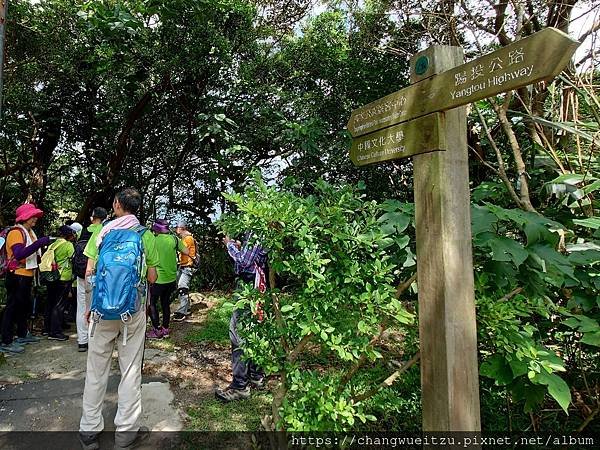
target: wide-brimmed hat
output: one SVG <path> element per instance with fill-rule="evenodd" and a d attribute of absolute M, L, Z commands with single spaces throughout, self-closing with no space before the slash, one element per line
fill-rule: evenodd
<path fill-rule="evenodd" d="M 163 219 L 157 219 L 152 226 L 152 231 L 159 233 L 169 233 L 170 229 L 169 231 L 168 221 L 167 221 Z"/>
<path fill-rule="evenodd" d="M 43 211 L 37 208 L 34 204 L 30 203 L 26 203 L 19 206 L 16 210 L 16 217 L 15 222 L 24 222 L 34 217 L 39 218 L 43 216 Z"/>

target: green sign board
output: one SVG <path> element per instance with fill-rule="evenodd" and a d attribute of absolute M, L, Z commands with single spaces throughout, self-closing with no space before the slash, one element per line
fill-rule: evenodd
<path fill-rule="evenodd" d="M 569 62 L 579 43 L 555 28 L 547 28 L 541 31 L 484 56 L 426 79 L 353 111 L 348 124 L 348 129 L 353 137 L 363 135 L 434 112 L 447 110 L 507 91 L 556 76 Z M 430 63 L 421 58 L 416 59 L 415 73 L 425 73 Z"/>
<path fill-rule="evenodd" d="M 444 130 L 444 113 L 434 113 L 366 135 L 353 139 L 350 155 L 352 162 L 357 166 L 361 166 L 396 159 L 404 158 L 418 154 L 434 151 L 446 150 L 446 143 Z"/>

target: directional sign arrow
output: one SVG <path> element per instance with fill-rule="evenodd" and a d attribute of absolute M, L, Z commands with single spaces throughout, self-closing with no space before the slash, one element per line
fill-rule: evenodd
<path fill-rule="evenodd" d="M 412 85 L 353 111 L 347 126 L 353 137 L 366 134 L 434 112 L 447 110 L 507 91 L 543 80 L 555 77 L 568 63 L 580 43 L 558 29 L 548 28 L 491 53 Z"/>
<path fill-rule="evenodd" d="M 446 141 L 444 131 L 444 114 L 438 112 L 392 126 L 367 135 L 363 135 L 353 139 L 352 146 L 350 150 L 350 159 L 357 166 L 362 166 L 394 159 L 404 158 L 427 152 L 446 150 Z"/>

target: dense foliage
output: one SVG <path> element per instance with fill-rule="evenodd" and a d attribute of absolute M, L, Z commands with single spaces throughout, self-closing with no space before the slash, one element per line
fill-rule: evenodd
<path fill-rule="evenodd" d="M 274 400 L 274 418 L 281 428 L 296 430 L 350 429 L 377 417 L 372 413 L 383 410 L 384 396 L 378 402 L 371 399 L 383 386 L 368 373 L 385 374 L 388 361 L 399 356 L 408 361 L 419 351 L 415 334 L 414 295 L 404 295 L 404 305 L 395 295 L 397 283 L 410 278 L 415 269 L 413 205 L 389 200 L 382 203 L 366 200 L 363 192 L 318 181 L 314 195 L 303 197 L 256 182 L 245 193 L 226 196 L 239 210 L 222 218 L 220 226 L 232 236 L 252 229 L 261 245 L 269 249 L 270 269 L 278 275 L 277 286 L 263 296 L 248 287 L 241 295 L 236 307 L 264 308 L 266 316 L 262 323 L 255 317 L 246 321 L 246 352 L 270 373 L 281 375 L 281 383 Z M 578 236 L 557 222 L 531 212 L 503 208 L 486 202 L 472 207 L 481 375 L 508 389 L 511 401 L 528 414 L 552 397 L 567 414 L 572 402 L 571 388 L 576 393 L 599 382 L 594 354 L 599 346 L 600 247 L 593 237 Z M 576 347 L 579 359 L 573 360 L 567 355 Z M 578 373 L 565 373 L 569 365 L 577 365 Z M 594 391 L 583 394 L 587 401 L 594 401 Z"/>

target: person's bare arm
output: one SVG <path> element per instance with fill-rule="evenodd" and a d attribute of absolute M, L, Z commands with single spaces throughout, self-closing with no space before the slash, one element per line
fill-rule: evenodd
<path fill-rule="evenodd" d="M 149 267 L 147 273 L 147 280 L 152 284 L 156 282 L 157 278 L 157 272 L 155 267 Z"/>
<path fill-rule="evenodd" d="M 91 259 L 93 258 L 88 258 L 87 263 L 85 275 L 87 277 L 92 276 L 95 268 L 95 260 Z"/>

